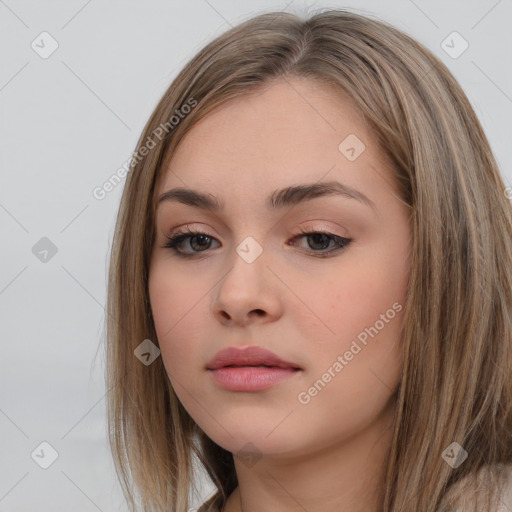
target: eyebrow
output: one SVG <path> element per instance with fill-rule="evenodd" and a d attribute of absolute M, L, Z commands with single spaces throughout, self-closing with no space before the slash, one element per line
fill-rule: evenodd
<path fill-rule="evenodd" d="M 308 201 L 316 198 L 335 195 L 356 200 L 363 204 L 376 210 L 376 206 L 367 196 L 355 189 L 339 182 L 335 181 L 296 185 L 277 190 L 267 197 L 265 204 L 268 209 L 278 209 L 290 206 L 294 206 L 302 202 Z M 179 187 L 168 190 L 159 197 L 158 204 L 169 201 L 174 201 L 205 210 L 215 212 L 221 212 L 224 208 L 224 202 L 220 199 L 212 194 L 208 194 L 188 188 Z"/>

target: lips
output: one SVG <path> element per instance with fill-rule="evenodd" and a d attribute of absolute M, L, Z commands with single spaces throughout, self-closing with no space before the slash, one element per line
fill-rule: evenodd
<path fill-rule="evenodd" d="M 272 352 L 257 346 L 253 346 L 244 349 L 240 349 L 235 347 L 231 347 L 220 351 L 215 356 L 205 367 L 209 370 L 214 370 L 225 367 L 244 367 L 253 366 L 283 368 L 301 369 L 297 364 L 284 360 Z"/>

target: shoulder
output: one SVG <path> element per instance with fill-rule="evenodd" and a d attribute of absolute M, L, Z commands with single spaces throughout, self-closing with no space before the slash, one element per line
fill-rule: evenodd
<path fill-rule="evenodd" d="M 474 510 L 475 505 L 477 505 L 477 510 L 486 510 L 484 505 L 486 493 L 490 492 L 492 496 L 496 495 L 498 499 L 496 507 L 492 512 L 507 512 L 512 511 L 512 463 L 510 464 L 499 464 L 491 468 L 486 466 L 480 469 L 476 475 L 470 475 L 465 477 L 448 489 L 444 499 L 449 503 L 453 503 L 455 507 L 448 509 L 454 512 L 470 512 Z M 489 477 L 491 481 L 492 488 L 489 488 Z"/>

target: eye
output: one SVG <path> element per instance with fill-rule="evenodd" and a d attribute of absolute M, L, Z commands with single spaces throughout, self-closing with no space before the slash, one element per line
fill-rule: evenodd
<path fill-rule="evenodd" d="M 184 257 L 192 256 L 195 253 L 204 252 L 208 247 L 211 241 L 215 239 L 206 233 L 198 230 L 191 229 L 187 227 L 187 228 L 171 236 L 166 236 L 167 242 L 164 246 L 164 248 L 169 248 L 178 255 Z M 182 250 L 182 245 L 187 239 L 189 242 L 189 246 L 194 249 L 192 253 L 187 253 Z"/>
<path fill-rule="evenodd" d="M 312 251 L 316 257 L 326 257 L 332 253 L 344 250 L 352 241 L 352 239 L 339 236 L 324 230 L 309 230 L 300 228 L 301 235 L 295 236 L 292 240 L 304 238 L 309 239 L 307 244 L 309 249 L 321 249 Z M 327 250 L 330 245 L 331 249 Z"/>
<path fill-rule="evenodd" d="M 173 236 L 166 236 L 167 242 L 163 247 L 170 249 L 176 254 L 182 257 L 192 257 L 206 251 L 210 248 L 212 241 L 217 241 L 214 237 L 202 231 L 191 229 L 187 228 L 174 234 Z M 334 252 L 338 252 L 346 248 L 352 241 L 352 239 L 342 237 L 323 230 L 315 230 L 307 231 L 300 229 L 301 234 L 292 238 L 292 240 L 304 238 L 311 240 L 308 243 L 309 251 L 313 256 L 320 257 L 325 257 Z M 190 252 L 183 251 L 183 246 L 184 242 L 188 242 L 188 248 L 193 250 Z M 290 245 L 297 245 L 293 243 Z"/>

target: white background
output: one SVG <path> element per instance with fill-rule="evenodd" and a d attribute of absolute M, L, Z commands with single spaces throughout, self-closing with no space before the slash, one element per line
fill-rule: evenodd
<path fill-rule="evenodd" d="M 201 0 L 179 1 L 117 1 L 95 0 L 41 1 L 0 0 L 0 223 L 2 238 L 0 276 L 0 332 L 2 347 L 0 367 L 0 512 L 73 510 L 83 512 L 127 510 L 116 479 L 106 439 L 103 328 L 108 257 L 122 184 L 98 201 L 91 192 L 107 180 L 130 157 L 141 130 L 157 102 L 179 70 L 207 41 L 253 14 L 271 10 L 285 10 L 303 15 L 322 7 L 350 7 L 380 17 L 417 38 L 444 61 L 464 88 L 489 138 L 507 185 L 512 181 L 510 166 L 512 159 L 510 120 L 512 109 L 511 35 L 512 5 L 511 0 L 433 1 L 421 0 L 317 2 Z M 440 44 L 453 31 L 458 31 L 470 46 L 457 60 L 447 55 Z M 55 448 L 59 458 L 47 469 L 42 469 L 30 456 L 43 440 Z M 30 45 L 45 30 L 59 43 L 56 51 L 44 60 Z M 44 264 L 32 252 L 33 246 L 45 236 L 57 247 L 57 253 Z"/>

